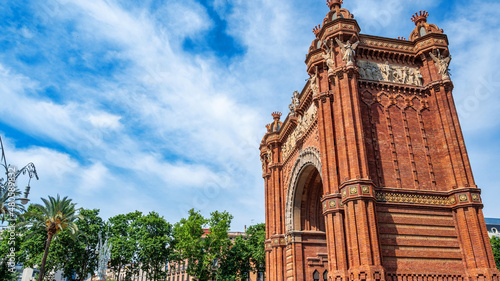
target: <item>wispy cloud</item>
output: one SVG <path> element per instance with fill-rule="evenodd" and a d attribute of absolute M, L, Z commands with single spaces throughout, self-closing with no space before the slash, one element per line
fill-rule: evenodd
<path fill-rule="evenodd" d="M 327 9 L 323 1 L 258 0 L 254 1 L 212 1 L 202 4 L 194 0 L 147 1 L 143 3 L 124 1 L 51 0 L 44 2 L 31 2 L 25 6 L 2 4 L 4 19 L 0 24 L 7 32 L 0 43 L 0 87 L 2 102 L 0 106 L 0 132 L 7 139 L 9 159 L 20 163 L 34 161 L 40 172 L 40 181 L 32 184 L 32 199 L 59 193 L 69 195 L 83 207 L 101 208 L 104 217 L 135 210 L 157 210 L 174 222 L 194 207 L 206 212 L 216 209 L 226 209 L 235 215 L 235 228 L 264 219 L 264 189 L 258 153 L 258 146 L 271 111 L 280 110 L 287 112 L 287 103 L 292 92 L 302 88 L 306 78 L 304 57 L 313 38 L 312 27 L 322 22 Z M 441 2 L 395 0 L 387 2 L 364 0 L 343 5 L 354 13 L 363 31 L 385 36 L 407 36 L 413 28 L 409 19 L 415 8 L 431 10 L 431 18 L 449 33 L 454 56 L 453 73 L 458 97 L 471 90 L 467 87 L 475 68 L 496 72 L 497 66 L 479 54 L 487 52 L 493 56 L 494 35 L 498 30 L 485 21 L 497 24 L 495 17 L 485 10 L 478 16 L 440 19 Z M 483 34 L 482 44 L 471 45 L 461 32 L 464 22 L 468 23 L 468 32 Z M 222 51 L 211 41 L 216 28 L 232 45 Z M 484 118 L 498 117 L 495 103 L 483 102 Z M 465 120 L 465 134 L 471 127 L 480 132 L 493 125 L 477 127 L 474 121 Z M 473 52 L 477 63 L 469 68 L 464 65 L 469 52 Z M 36 141 L 12 138 L 5 131 L 15 131 Z M 186 47 L 186 41 L 205 46 L 199 49 Z M 469 8 L 447 6 L 458 14 Z"/>

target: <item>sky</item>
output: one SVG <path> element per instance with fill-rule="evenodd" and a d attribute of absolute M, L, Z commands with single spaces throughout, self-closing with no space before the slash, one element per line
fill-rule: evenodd
<path fill-rule="evenodd" d="M 194 208 L 206 215 L 215 210 L 226 210 L 234 216 L 232 230 L 242 231 L 244 226 L 264 222 L 264 186 L 258 147 L 274 110 L 288 114 L 288 104 L 293 91 L 302 89 L 307 78 L 305 56 L 314 37 L 312 28 L 321 23 L 328 10 L 325 0 L 119 0 L 0 1 L 0 135 L 3 139 L 8 163 L 21 167 L 30 162 L 35 163 L 40 179 L 31 183 L 30 202 L 39 203 L 41 197 L 60 195 L 69 197 L 81 207 L 100 209 L 104 218 L 137 210 L 144 212 L 156 211 L 173 224 L 186 216 L 189 209 Z M 500 56 L 496 49 L 500 32 L 499 1 L 399 0 L 345 0 L 343 7 L 351 10 L 362 29 L 361 33 L 395 38 L 402 36 L 408 38 L 415 25 L 409 20 L 416 11 L 427 10 L 430 15 L 427 22 L 437 24 L 448 36 L 453 59 L 451 65 L 455 101 L 477 185 L 482 189 L 485 216 L 500 218 L 500 207 L 496 176 L 500 174 L 500 103 Z M 28 178 L 24 176 L 17 181 L 22 190 Z"/>

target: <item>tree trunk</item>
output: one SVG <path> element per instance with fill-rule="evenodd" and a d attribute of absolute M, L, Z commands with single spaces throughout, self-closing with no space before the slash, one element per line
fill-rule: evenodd
<path fill-rule="evenodd" d="M 47 238 L 45 250 L 43 258 L 41 263 L 39 275 L 38 281 L 42 281 L 43 279 L 43 278 L 45 267 L 46 262 L 49 251 L 50 246 L 52 238 L 53 238 L 53 234 L 49 232 L 48 234 L 48 238 Z"/>

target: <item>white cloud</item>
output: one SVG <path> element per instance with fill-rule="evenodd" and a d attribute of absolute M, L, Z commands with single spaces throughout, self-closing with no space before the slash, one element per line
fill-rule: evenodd
<path fill-rule="evenodd" d="M 102 113 L 98 115 L 89 115 L 88 119 L 94 127 L 106 129 L 105 128 L 113 129 L 114 130 L 119 129 L 121 125 L 120 121 L 121 117 L 107 113 Z"/>
<path fill-rule="evenodd" d="M 42 46 L 49 50 L 63 48 L 59 44 L 72 43 L 71 48 L 84 51 L 72 53 L 73 60 L 69 69 L 82 60 L 84 66 L 95 71 L 97 62 L 117 60 L 124 63 L 118 69 L 99 75 L 84 75 L 76 79 L 70 75 L 53 78 L 48 74 L 44 75 L 44 68 L 59 74 L 58 65 L 33 66 L 32 73 L 21 75 L 0 64 L 0 92 L 5 103 L 0 103 L 0 114 L 2 122 L 28 135 L 45 141 L 58 148 L 34 148 L 19 149 L 9 144 L 10 159 L 36 162 L 41 178 L 33 187 L 33 198 L 67 192 L 85 208 L 102 208 L 104 217 L 135 210 L 155 210 L 165 213 L 170 220 L 177 220 L 190 208 L 198 208 L 205 212 L 215 209 L 226 209 L 235 215 L 235 228 L 240 229 L 252 219 L 263 222 L 264 184 L 261 175 L 258 146 L 266 125 L 271 119 L 270 112 L 281 109 L 286 116 L 289 98 L 293 90 L 302 90 L 306 76 L 304 58 L 313 37 L 312 28 L 321 22 L 328 9 L 323 2 L 273 0 L 239 1 L 215 1 L 214 6 L 218 14 L 227 21 L 228 33 L 244 46 L 246 52 L 228 62 L 222 62 L 213 54 L 191 54 L 183 51 L 182 44 L 185 37 L 203 43 L 203 34 L 215 26 L 205 8 L 196 1 L 170 0 L 154 12 L 138 6 L 124 8 L 119 1 L 101 1 L 65 0 L 53 9 L 44 6 L 37 10 L 50 16 L 42 23 L 63 26 L 71 19 L 73 29 L 68 35 L 58 28 L 51 36 L 51 41 Z M 467 20 L 471 29 L 463 33 L 462 19 L 442 23 L 452 42 L 453 71 L 458 96 L 474 90 L 458 84 L 474 84 L 467 77 L 480 77 L 497 69 L 492 62 L 495 30 L 488 30 L 484 17 L 491 18 L 489 14 L 483 13 Z M 412 8 L 427 9 L 436 6 L 435 2 L 398 1 L 382 2 L 367 0 L 343 4 L 355 14 L 364 32 L 374 31 L 376 35 L 407 37 L 413 28 L 410 18 Z M 43 88 L 52 83 L 60 86 L 63 98 L 52 99 L 41 94 Z M 497 102 L 482 102 L 481 107 L 484 120 L 495 117 Z M 467 33 L 481 32 L 485 37 L 478 45 L 468 45 Z M 471 69 L 466 64 L 466 55 L 472 51 L 475 65 Z M 41 34 L 32 30 L 23 34 L 36 34 L 38 41 Z M 475 127 L 464 120 L 465 129 Z M 439 15 L 431 13 L 432 19 L 439 19 Z"/>

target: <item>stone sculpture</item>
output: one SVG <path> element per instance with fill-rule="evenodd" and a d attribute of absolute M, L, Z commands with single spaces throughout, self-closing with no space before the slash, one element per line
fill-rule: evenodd
<path fill-rule="evenodd" d="M 359 43 L 359 41 L 355 42 L 357 43 L 351 44 L 349 40 L 345 43 L 343 43 L 337 38 L 335 38 L 335 39 L 339 46 L 340 46 L 343 57 L 343 61 L 347 61 L 347 66 L 352 65 L 353 65 L 354 61 L 355 54 L 355 50 L 357 47 Z"/>
<path fill-rule="evenodd" d="M 361 79 L 380 81 L 390 82 L 410 85 L 417 86 L 422 86 L 422 76 L 418 68 L 414 67 L 404 66 L 392 65 L 387 61 L 384 63 L 378 63 L 367 61 L 359 61 L 357 63 Z"/>
<path fill-rule="evenodd" d="M 323 46 L 325 47 L 324 52 L 325 52 L 322 56 L 326 63 L 328 68 L 328 76 L 330 76 L 334 74 L 333 72 L 335 67 L 335 64 L 333 58 L 333 52 L 331 48 L 329 48 L 325 41 L 324 43 L 323 41 Z"/>
<path fill-rule="evenodd" d="M 450 72 L 449 65 L 452 59 L 451 54 L 449 57 L 445 58 L 441 55 L 439 50 L 437 50 L 437 58 L 434 54 L 430 53 L 429 54 L 434 61 L 439 70 L 438 73 L 441 74 L 443 79 L 449 79 L 449 70 Z"/>

